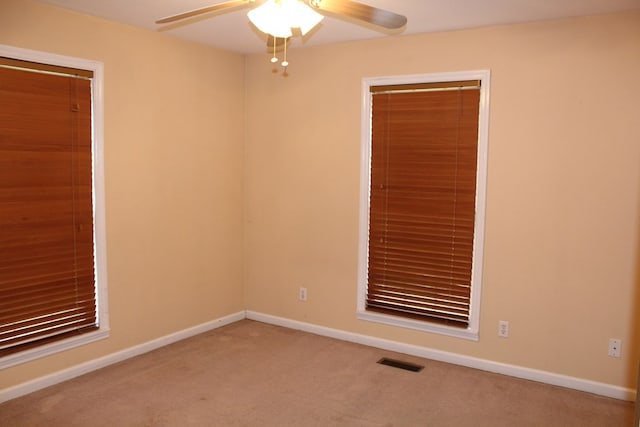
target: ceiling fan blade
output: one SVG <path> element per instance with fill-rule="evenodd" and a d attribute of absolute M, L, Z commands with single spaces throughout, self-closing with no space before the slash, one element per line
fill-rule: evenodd
<path fill-rule="evenodd" d="M 179 14 L 163 18 L 155 22 L 157 24 L 164 24 L 173 22 L 203 14 L 233 8 L 244 5 L 251 2 L 256 0 L 232 0 L 226 2 L 213 5 L 197 9 Z"/>
<path fill-rule="evenodd" d="M 319 9 L 333 13 L 342 15 L 372 24 L 378 26 L 389 29 L 398 29 L 403 27 L 407 22 L 407 18 L 402 15 L 349 0 L 309 0 L 310 5 Z"/>

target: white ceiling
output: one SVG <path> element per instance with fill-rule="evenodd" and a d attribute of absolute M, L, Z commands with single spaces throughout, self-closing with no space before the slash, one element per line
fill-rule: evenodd
<path fill-rule="evenodd" d="M 359 0 L 365 4 L 407 16 L 408 24 L 399 34 L 410 34 L 452 30 L 502 24 L 546 20 L 578 16 L 620 12 L 640 9 L 640 0 Z M 160 18 L 207 6 L 224 2 L 224 0 L 38 0 L 45 3 L 118 22 L 152 30 L 158 30 L 186 39 L 241 53 L 266 52 L 265 37 L 250 24 L 246 16 L 249 6 L 230 12 L 204 15 L 205 19 L 191 19 L 174 28 L 168 29 L 154 23 Z M 362 24 L 329 16 L 304 39 L 295 38 L 290 47 L 295 48 L 348 41 L 384 37 L 389 35 Z"/>

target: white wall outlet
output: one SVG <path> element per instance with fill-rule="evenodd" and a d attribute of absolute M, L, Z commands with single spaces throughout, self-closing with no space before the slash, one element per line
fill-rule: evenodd
<path fill-rule="evenodd" d="M 608 354 L 609 356 L 618 358 L 621 357 L 621 347 L 622 341 L 619 339 L 613 339 L 613 338 L 609 340 Z"/>
<path fill-rule="evenodd" d="M 303 287 L 300 287 L 299 290 L 299 300 L 305 302 L 307 301 L 307 288 Z"/>
<path fill-rule="evenodd" d="M 500 322 L 499 320 L 498 332 L 498 336 L 501 337 L 505 337 L 505 338 L 509 336 L 509 321 L 507 321 L 501 320 Z"/>

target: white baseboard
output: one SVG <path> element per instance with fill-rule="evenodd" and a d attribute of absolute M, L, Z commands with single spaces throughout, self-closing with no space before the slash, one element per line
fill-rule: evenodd
<path fill-rule="evenodd" d="M 539 382 L 573 389 L 622 400 L 634 401 L 636 394 L 635 390 L 568 376 L 457 354 L 344 331 L 251 311 L 242 311 L 135 346 L 76 366 L 5 389 L 0 390 L 0 403 L 31 393 L 107 366 L 148 352 L 173 343 L 244 319 L 248 319 L 298 330 L 387 350 L 506 375 Z"/>
<path fill-rule="evenodd" d="M 251 311 L 246 311 L 247 319 L 280 326 L 338 339 L 410 355 L 506 375 L 586 392 L 617 399 L 631 401 L 635 400 L 636 391 L 631 389 L 569 376 L 502 363 L 428 348 L 344 331 L 292 320 Z"/>
<path fill-rule="evenodd" d="M 79 376 L 107 366 L 148 352 L 176 342 L 241 320 L 245 318 L 245 312 L 243 311 L 213 320 L 145 343 L 96 359 L 77 365 L 67 369 L 14 386 L 6 389 L 0 390 L 0 403 L 4 402 Z"/>

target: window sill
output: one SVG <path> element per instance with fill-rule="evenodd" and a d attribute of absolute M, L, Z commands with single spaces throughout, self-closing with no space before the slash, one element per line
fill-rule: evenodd
<path fill-rule="evenodd" d="M 55 342 L 39 347 L 27 350 L 0 358 L 0 369 L 4 369 L 13 366 L 48 356 L 57 353 L 87 344 L 100 340 L 108 338 L 110 330 L 106 329 L 99 329 L 95 331 L 69 338 L 61 341 Z"/>
<path fill-rule="evenodd" d="M 454 337 L 474 341 L 479 341 L 478 331 L 470 328 L 464 329 L 435 324 L 423 321 L 408 319 L 396 316 L 387 315 L 368 311 L 360 311 L 356 314 L 358 319 L 380 323 L 397 327 L 412 329 Z"/>

